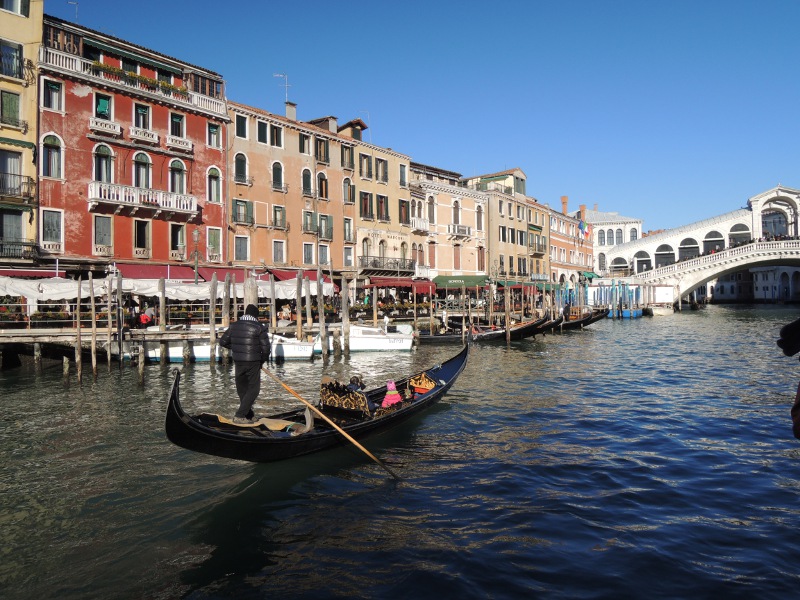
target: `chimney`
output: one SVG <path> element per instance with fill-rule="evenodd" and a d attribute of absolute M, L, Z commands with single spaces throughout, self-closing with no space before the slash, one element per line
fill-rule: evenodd
<path fill-rule="evenodd" d="M 582 203 L 579 207 L 580 210 L 579 214 L 579 218 L 585 220 L 586 216 L 586 205 Z"/>
<path fill-rule="evenodd" d="M 338 131 L 338 119 L 335 117 L 330 117 L 328 123 L 329 127 L 329 131 L 335 135 Z"/>
<path fill-rule="evenodd" d="M 287 101 L 285 102 L 286 112 L 286 117 L 293 121 L 297 121 L 297 104 L 293 102 Z"/>
<path fill-rule="evenodd" d="M 568 196 L 561 196 L 562 210 L 562 214 L 567 215 L 568 207 Z"/>
<path fill-rule="evenodd" d="M 598 204 L 596 203 L 595 202 L 593 210 L 596 212 L 598 211 Z"/>

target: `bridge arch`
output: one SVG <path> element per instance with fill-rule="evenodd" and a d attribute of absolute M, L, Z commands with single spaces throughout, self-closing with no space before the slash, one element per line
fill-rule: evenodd
<path fill-rule="evenodd" d="M 671 245 L 667 244 L 662 244 L 656 249 L 655 256 L 656 268 L 666 266 L 675 263 L 675 252 Z"/>
<path fill-rule="evenodd" d="M 703 253 L 717 252 L 725 248 L 725 239 L 719 231 L 711 230 L 705 236 L 703 242 Z"/>
<path fill-rule="evenodd" d="M 737 223 L 730 228 L 729 235 L 729 246 L 736 246 L 748 242 L 753 238 L 749 227 L 745 224 Z"/>
<path fill-rule="evenodd" d="M 679 243 L 678 256 L 678 260 L 687 260 L 695 257 L 700 254 L 700 249 L 697 240 L 693 238 L 685 238 Z"/>
<path fill-rule="evenodd" d="M 650 270 L 653 268 L 651 258 L 648 252 L 643 250 L 638 252 L 634 255 L 634 269 L 636 273 Z"/>

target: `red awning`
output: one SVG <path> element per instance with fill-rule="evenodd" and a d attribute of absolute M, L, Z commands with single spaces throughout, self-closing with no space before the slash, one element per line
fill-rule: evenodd
<path fill-rule="evenodd" d="M 164 278 L 169 280 L 193 282 L 195 278 L 194 270 L 190 267 L 178 265 L 167 265 L 133 264 L 121 264 L 117 263 L 115 266 L 124 278 L 135 279 L 157 279 Z"/>
<path fill-rule="evenodd" d="M 232 282 L 240 283 L 244 282 L 247 270 L 246 268 L 238 269 L 225 268 L 207 267 L 202 267 L 198 268 L 199 275 L 207 282 L 211 281 L 214 273 L 216 272 L 218 282 L 224 282 L 226 275 L 229 274 Z"/>
<path fill-rule="evenodd" d="M 0 269 L 0 276 L 11 277 L 36 277 L 41 278 L 64 277 L 66 273 L 62 270 L 34 270 L 12 269 Z"/>
<path fill-rule="evenodd" d="M 436 284 L 428 280 L 415 280 L 409 277 L 405 278 L 391 277 L 370 277 L 370 283 L 364 287 L 369 288 L 380 288 L 393 287 L 412 288 L 415 293 L 433 293 L 436 289 Z"/>
<path fill-rule="evenodd" d="M 271 269 L 270 271 L 274 276 L 276 281 L 283 281 L 296 279 L 298 270 L 291 270 Z M 302 277 L 307 278 L 311 281 L 317 281 L 317 270 L 308 269 L 303 271 L 302 272 Z M 331 278 L 323 273 L 323 282 L 327 283 L 331 283 Z M 260 277 L 262 280 L 269 277 L 266 274 Z"/>

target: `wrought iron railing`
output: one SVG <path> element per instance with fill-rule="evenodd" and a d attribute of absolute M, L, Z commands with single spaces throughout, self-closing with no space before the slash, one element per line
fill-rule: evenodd
<path fill-rule="evenodd" d="M 29 239 L 13 238 L 0 238 L 0 257 L 4 258 L 23 259 L 34 259 L 37 255 L 37 249 L 35 241 Z"/>
<path fill-rule="evenodd" d="M 363 256 L 359 258 L 359 268 L 366 269 L 373 269 L 389 271 L 414 271 L 415 267 L 415 261 L 409 259 L 371 256 Z"/>
<path fill-rule="evenodd" d="M 0 173 L 0 196 L 28 199 L 33 198 L 35 190 L 35 182 L 32 177 L 9 173 Z"/>

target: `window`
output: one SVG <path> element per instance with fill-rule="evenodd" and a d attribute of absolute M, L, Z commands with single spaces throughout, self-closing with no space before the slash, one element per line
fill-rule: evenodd
<path fill-rule="evenodd" d="M 275 162 L 272 167 L 272 186 L 273 190 L 279 191 L 283 191 L 283 173 L 282 164 Z"/>
<path fill-rule="evenodd" d="M 249 237 L 245 236 L 235 236 L 234 241 L 234 261 L 249 261 Z"/>
<path fill-rule="evenodd" d="M 184 116 L 180 114 L 171 113 L 170 120 L 170 135 L 181 138 L 185 137 L 184 132 Z"/>
<path fill-rule="evenodd" d="M 428 207 L 428 220 L 431 225 L 435 224 L 435 201 L 433 196 L 429 196 L 427 205 Z"/>
<path fill-rule="evenodd" d="M 62 88 L 62 84 L 59 82 L 49 80 L 45 80 L 42 91 L 42 106 L 50 110 L 63 111 L 62 99 L 63 97 Z"/>
<path fill-rule="evenodd" d="M 623 243 L 623 234 L 622 229 L 617 229 L 616 232 L 616 244 L 618 244 L 618 245 Z"/>
<path fill-rule="evenodd" d="M 272 249 L 272 258 L 274 263 L 281 264 L 286 262 L 285 247 L 285 242 L 282 240 L 273 240 Z"/>
<path fill-rule="evenodd" d="M 305 168 L 302 173 L 302 191 L 303 195 L 308 196 L 312 196 L 313 194 L 312 182 L 311 171 Z"/>
<path fill-rule="evenodd" d="M 178 194 L 185 194 L 186 184 L 186 172 L 183 163 L 179 160 L 176 159 L 171 161 L 169 168 L 169 191 Z"/>
<path fill-rule="evenodd" d="M 106 251 L 112 247 L 112 219 L 108 216 L 94 215 L 94 245 L 105 247 L 103 248 L 96 248 L 97 251 Z"/>
<path fill-rule="evenodd" d="M 10 125 L 14 127 L 21 127 L 19 102 L 20 98 L 18 94 L 6 91 L 2 91 L 0 94 L 0 120 L 3 124 Z"/>
<path fill-rule="evenodd" d="M 110 96 L 99 93 L 95 95 L 95 107 L 94 116 L 97 118 L 107 120 L 111 120 L 112 100 Z"/>
<path fill-rule="evenodd" d="M 278 228 L 285 228 L 286 224 L 285 207 L 275 205 L 277 206 L 273 206 L 272 222 L 272 226 Z"/>
<path fill-rule="evenodd" d="M 355 203 L 355 187 L 351 184 L 351 180 L 349 178 L 345 178 L 343 184 L 343 202 L 350 204 Z"/>
<path fill-rule="evenodd" d="M 148 156 L 144 153 L 139 152 L 134 156 L 134 177 L 133 186 L 140 188 L 150 188 L 150 178 L 151 162 Z"/>
<path fill-rule="evenodd" d="M 341 146 L 341 163 L 342 168 L 352 170 L 354 167 L 354 148 L 347 146 Z"/>
<path fill-rule="evenodd" d="M 354 266 L 353 253 L 354 248 L 352 246 L 344 247 L 343 259 L 345 267 L 350 267 Z"/>
<path fill-rule="evenodd" d="M 221 261 L 221 228 L 209 227 L 207 230 L 207 240 L 206 244 L 207 248 L 207 260 L 212 261 Z"/>
<path fill-rule="evenodd" d="M 373 197 L 371 193 L 362 191 L 360 195 L 360 214 L 361 218 L 370 220 L 374 219 L 373 204 Z"/>
<path fill-rule="evenodd" d="M 363 178 L 372 179 L 372 157 L 368 155 L 364 154 L 359 154 L 359 175 Z"/>
<path fill-rule="evenodd" d="M 257 126 L 257 141 L 261 143 L 268 144 L 268 124 L 262 121 L 258 121 Z"/>
<path fill-rule="evenodd" d="M 477 249 L 477 270 L 480 272 L 485 272 L 485 248 L 479 246 Z"/>
<path fill-rule="evenodd" d="M 386 258 L 387 252 L 387 244 L 385 240 L 381 240 L 379 243 L 378 248 L 378 255 L 381 259 Z"/>
<path fill-rule="evenodd" d="M 310 135 L 301 133 L 299 135 L 299 153 L 309 155 L 310 153 Z"/>
<path fill-rule="evenodd" d="M 185 237 L 185 225 L 173 223 L 170 226 L 170 258 L 174 260 L 185 260 L 186 258 L 185 250 L 186 246 Z"/>
<path fill-rule="evenodd" d="M 605 245 L 605 234 L 604 230 L 599 230 L 598 233 L 598 245 L 601 246 Z"/>
<path fill-rule="evenodd" d="M 235 115 L 235 137 L 240 138 L 247 139 L 247 117 L 243 115 Z"/>
<path fill-rule="evenodd" d="M 525 246 L 526 242 L 526 232 L 522 230 L 518 230 L 517 234 L 518 238 L 517 241 L 518 245 Z"/>
<path fill-rule="evenodd" d="M 630 231 L 630 241 L 634 241 L 638 239 L 638 230 L 635 228 L 631 228 Z"/>
<path fill-rule="evenodd" d="M 18 79 L 22 79 L 22 66 L 23 62 L 22 45 L 4 40 L 0 40 L 0 74 Z"/>
<path fill-rule="evenodd" d="M 62 237 L 62 212 L 58 211 L 42 209 L 42 240 L 44 244 L 58 244 L 58 251 L 61 251 Z"/>
<path fill-rule="evenodd" d="M 236 154 L 234 161 L 234 179 L 236 183 L 248 183 L 247 170 L 247 159 L 244 154 L 238 153 L 240 154 Z"/>
<path fill-rule="evenodd" d="M 483 231 L 483 208 L 479 205 L 476 210 L 476 231 Z"/>
<path fill-rule="evenodd" d="M 400 170 L 399 175 L 399 182 L 400 186 L 405 187 L 407 186 L 407 167 L 404 163 L 398 166 Z"/>
<path fill-rule="evenodd" d="M 316 213 L 309 211 L 302 211 L 302 231 L 308 233 L 317 233 L 316 220 Z"/>
<path fill-rule="evenodd" d="M 436 268 L 436 246 L 435 242 L 430 242 L 428 246 L 428 258 L 429 266 L 432 270 Z"/>
<path fill-rule="evenodd" d="M 384 183 L 388 182 L 388 162 L 384 159 L 375 159 L 375 164 L 376 180 Z"/>
<path fill-rule="evenodd" d="M 148 253 L 142 251 L 150 249 L 149 238 L 150 221 L 141 220 L 134 220 L 134 256 L 148 257 Z M 138 248 L 140 252 L 136 252 Z"/>
<path fill-rule="evenodd" d="M 330 164 L 329 151 L 329 140 L 321 138 L 315 138 L 315 156 L 317 161 L 326 164 Z"/>
<path fill-rule="evenodd" d="M 333 220 L 332 216 L 328 215 L 320 215 L 319 220 L 318 234 L 320 239 L 331 240 L 333 236 Z"/>
<path fill-rule="evenodd" d="M 459 201 L 454 201 L 452 207 L 452 223 L 456 225 L 460 224 L 460 205 Z"/>
<path fill-rule="evenodd" d="M 507 241 L 506 232 L 506 227 L 504 226 L 499 226 L 499 241 L 501 242 L 505 242 Z"/>
<path fill-rule="evenodd" d="M 61 142 L 59 138 L 54 135 L 46 135 L 43 140 L 42 163 L 42 175 L 45 177 L 57 178 L 58 179 L 62 178 L 62 161 Z"/>
<path fill-rule="evenodd" d="M 353 220 L 350 218 L 344 218 L 344 242 L 354 242 L 353 229 Z"/>
<path fill-rule="evenodd" d="M 272 125 L 270 129 L 270 135 L 271 133 L 270 141 L 271 145 L 275 147 L 283 147 L 282 136 L 282 128 L 274 125 Z"/>
<path fill-rule="evenodd" d="M 369 238 L 364 238 L 362 241 L 362 254 L 365 258 L 366 257 L 370 256 L 371 244 L 371 242 Z"/>
<path fill-rule="evenodd" d="M 221 137 L 220 126 L 215 123 L 208 123 L 207 134 L 207 145 L 214 148 L 221 148 Z"/>
<path fill-rule="evenodd" d="M 169 72 L 162 69 L 157 69 L 157 77 L 158 81 L 171 84 L 172 82 L 172 74 Z"/>
<path fill-rule="evenodd" d="M 499 215 L 501 215 L 501 216 L 505 213 L 503 212 L 504 208 L 504 202 L 501 200 L 500 200 L 498 205 L 499 211 Z"/>
<path fill-rule="evenodd" d="M 310 243 L 303 243 L 303 264 L 314 264 L 314 244 Z"/>
<path fill-rule="evenodd" d="M 399 219 L 401 224 L 410 225 L 410 210 L 409 201 L 401 199 L 399 201 Z"/>
<path fill-rule="evenodd" d="M 377 197 L 378 219 L 382 221 L 390 221 L 389 208 L 389 204 L 388 197 L 383 195 L 378 195 Z"/>
<path fill-rule="evenodd" d="M 18 152 L 13 152 L 5 150 L 0 150 L 0 195 L 20 196 L 24 193 L 23 181 L 21 176 L 22 160 L 22 154 Z"/>
<path fill-rule="evenodd" d="M 329 262 L 329 249 L 328 245 L 321 244 L 318 246 L 319 264 L 322 265 L 327 265 Z"/>
<path fill-rule="evenodd" d="M 499 255 L 499 273 L 504 275 L 505 273 L 505 266 L 504 257 L 503 255 Z"/>
<path fill-rule="evenodd" d="M 455 245 L 453 248 L 453 270 L 461 270 L 461 245 Z"/>
<path fill-rule="evenodd" d="M 150 130 L 150 108 L 148 105 L 138 104 L 138 103 L 134 105 L 134 126 L 145 130 Z"/>
<path fill-rule="evenodd" d="M 212 167 L 208 170 L 207 179 L 207 201 L 213 203 L 221 203 L 221 175 L 219 169 Z"/>
<path fill-rule="evenodd" d="M 96 148 L 94 155 L 94 180 L 99 182 L 110 183 L 113 181 L 112 159 L 112 152 L 108 146 L 101 145 Z"/>
<path fill-rule="evenodd" d="M 2 0 L 0 3 L 0 8 L 20 15 L 25 17 L 29 17 L 30 0 Z"/>
<path fill-rule="evenodd" d="M 254 224 L 253 209 L 253 205 L 251 201 L 237 199 L 233 201 L 233 210 L 232 219 L 235 223 L 246 224 Z"/>
<path fill-rule="evenodd" d="M 133 61 L 124 57 L 121 60 L 121 67 L 124 72 L 138 74 L 138 64 L 134 61 Z"/>
<path fill-rule="evenodd" d="M 329 196 L 328 195 L 328 181 L 324 173 L 319 173 L 317 177 L 317 190 L 319 198 L 327 200 Z"/>

